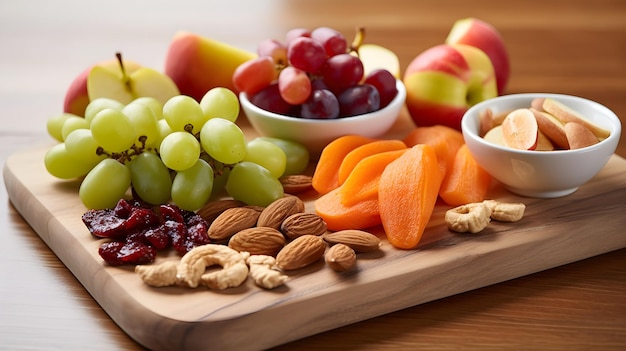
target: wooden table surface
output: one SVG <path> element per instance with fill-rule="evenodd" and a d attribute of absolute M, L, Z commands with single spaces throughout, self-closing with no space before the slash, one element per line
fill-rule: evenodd
<path fill-rule="evenodd" d="M 107 2 L 63 1 L 0 1 L 0 163 L 19 150 L 49 141 L 45 128 L 47 118 L 61 111 L 65 90 L 75 75 L 89 65 L 109 58 L 119 49 L 128 57 L 155 68 L 162 68 L 167 47 L 176 30 L 188 30 L 253 51 L 257 42 L 268 37 L 281 38 L 289 28 L 328 25 L 349 34 L 358 26 L 367 27 L 367 41 L 385 46 L 397 52 L 403 69 L 420 52 L 443 41 L 454 20 L 474 15 L 491 23 L 502 32 L 511 55 L 512 72 L 508 92 L 549 92 L 579 95 L 605 104 L 626 122 L 626 2 L 620 0 L 503 2 L 494 0 L 456 1 L 368 0 L 340 1 L 272 1 L 133 1 L 111 0 Z M 276 350 L 311 349 L 401 350 L 406 349 L 462 349 L 621 350 L 626 349 L 626 248 L 561 267 L 399 311 L 280 346 Z M 106 314 L 12 207 L 2 184 L 0 192 L 0 348 L 37 350 L 42 349 L 138 350 L 143 348 L 127 336 Z M 616 154 L 626 158 L 626 143 L 623 135 Z"/>

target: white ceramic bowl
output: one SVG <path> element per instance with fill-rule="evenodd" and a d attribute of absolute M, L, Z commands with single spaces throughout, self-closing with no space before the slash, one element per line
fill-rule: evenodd
<path fill-rule="evenodd" d="M 620 120 L 611 110 L 593 101 L 578 97 L 558 94 L 529 93 L 502 96 L 484 101 L 471 107 L 465 114 L 461 123 L 464 139 L 476 161 L 490 174 L 512 192 L 526 197 L 548 198 L 561 197 L 575 192 L 578 188 L 596 175 L 604 166 L 616 149 L 620 138 L 621 128 Z M 535 151 L 517 150 L 490 143 L 479 136 L 479 113 L 488 108 L 496 113 L 517 108 L 529 107 L 532 100 L 538 97 L 550 97 L 562 102 L 587 117 L 591 121 L 611 132 L 609 137 L 594 145 L 584 148 L 573 150 Z"/>
<path fill-rule="evenodd" d="M 398 92 L 395 98 L 384 108 L 377 111 L 361 115 L 327 120 L 306 119 L 277 114 L 262 109 L 251 103 L 245 93 L 240 93 L 240 100 L 243 110 L 254 129 L 261 135 L 286 139 L 299 142 L 307 147 L 313 158 L 317 157 L 326 145 L 338 137 L 350 134 L 356 134 L 372 138 L 379 137 L 386 133 L 396 121 L 405 102 L 406 96 L 406 88 L 399 79 L 396 83 Z"/>

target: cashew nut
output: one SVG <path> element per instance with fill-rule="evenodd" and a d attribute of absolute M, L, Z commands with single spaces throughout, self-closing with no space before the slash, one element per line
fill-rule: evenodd
<path fill-rule="evenodd" d="M 179 285 L 186 286 L 193 288 L 197 287 L 201 282 L 209 288 L 220 290 L 241 285 L 247 279 L 248 269 L 245 259 L 250 255 L 246 252 L 239 252 L 224 245 L 216 244 L 206 244 L 194 248 L 188 252 L 182 257 L 177 269 L 177 282 Z M 223 269 L 216 271 L 205 273 L 206 268 L 213 265 L 220 265 Z"/>
<path fill-rule="evenodd" d="M 469 204 L 465 204 L 449 210 L 445 214 L 445 221 L 449 229 L 456 232 L 465 232 L 476 233 L 481 231 L 489 225 L 491 212 L 488 206 L 482 203 L 471 203 Z"/>
<path fill-rule="evenodd" d="M 177 280 L 176 276 L 178 263 L 171 261 L 167 261 L 157 265 L 138 265 L 135 267 L 135 271 L 146 284 L 155 287 L 162 287 L 174 285 Z"/>
<path fill-rule="evenodd" d="M 526 206 L 522 203 L 506 203 L 500 202 L 493 200 L 484 200 L 483 203 L 488 206 L 491 210 L 491 219 L 498 221 L 507 222 L 515 222 L 521 220 L 524 214 Z"/>
<path fill-rule="evenodd" d="M 288 276 L 282 274 L 278 271 L 273 269 L 276 261 L 274 257 L 266 255 L 252 255 L 247 258 L 247 262 L 250 268 L 250 276 L 258 286 L 268 289 L 272 289 L 281 285 L 288 279 Z"/>
<path fill-rule="evenodd" d="M 221 290 L 231 287 L 236 287 L 242 284 L 247 278 L 249 270 L 245 260 L 250 256 L 248 252 L 239 252 L 224 245 L 212 244 L 206 244 L 194 248 L 185 254 L 179 262 L 167 261 L 157 265 L 139 265 L 135 267 L 135 271 L 146 284 L 156 287 L 160 287 L 176 285 L 195 288 L 201 283 L 209 288 Z M 205 273 L 206 268 L 215 265 L 221 265 L 222 269 Z"/>

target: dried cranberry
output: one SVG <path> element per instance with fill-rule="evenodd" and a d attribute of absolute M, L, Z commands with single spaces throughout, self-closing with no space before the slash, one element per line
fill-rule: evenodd
<path fill-rule="evenodd" d="M 186 243 L 187 239 L 187 229 L 185 224 L 171 220 L 167 220 L 163 225 L 164 231 L 166 232 L 170 239 L 172 246 L 178 253 L 183 254 L 188 251 Z"/>
<path fill-rule="evenodd" d="M 130 216 L 126 220 L 125 227 L 126 225 L 126 230 L 130 231 L 147 228 L 157 225 L 159 222 L 159 217 L 152 210 L 144 208 L 132 208 Z"/>
<path fill-rule="evenodd" d="M 174 221 L 180 223 L 185 223 L 182 213 L 181 209 L 177 206 L 172 204 L 163 204 L 158 207 L 159 213 L 160 211 L 161 216 L 164 221 L 169 221 L 167 220 Z"/>
<path fill-rule="evenodd" d="M 126 235 L 125 219 L 116 216 L 113 210 L 109 209 L 102 209 L 100 210 L 90 210 L 84 213 L 82 217 L 82 220 L 92 235 L 103 238 L 118 238 Z"/>
<path fill-rule="evenodd" d="M 145 264 L 153 262 L 156 256 L 156 249 L 153 247 L 137 241 L 129 241 L 125 242 L 116 240 L 104 243 L 99 247 L 98 253 L 108 264 L 117 266 L 127 264 Z"/>
<path fill-rule="evenodd" d="M 120 199 L 113 210 L 114 211 L 114 215 L 120 218 L 125 219 L 130 215 L 132 209 L 132 205 L 124 199 Z"/>
<path fill-rule="evenodd" d="M 211 243 L 208 233 L 208 223 L 200 216 L 195 214 L 187 220 L 187 239 L 195 246 L 207 244 Z"/>
<path fill-rule="evenodd" d="M 162 225 L 158 226 L 159 227 L 149 229 L 144 232 L 144 237 L 147 242 L 158 250 L 162 250 L 168 247 L 170 243 L 170 237 Z"/>

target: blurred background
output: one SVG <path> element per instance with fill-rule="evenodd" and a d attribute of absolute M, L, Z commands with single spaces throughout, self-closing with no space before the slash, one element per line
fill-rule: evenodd
<path fill-rule="evenodd" d="M 618 55 L 626 56 L 626 34 L 616 43 L 605 42 L 606 33 L 626 32 L 626 2 L 619 0 L 605 0 L 573 3 L 567 0 L 510 2 L 479 0 L 472 1 L 440 0 L 436 2 L 420 0 L 385 0 L 385 10 L 370 11 L 360 0 L 333 1 L 281 0 L 256 1 L 252 0 L 207 1 L 193 0 L 170 1 L 160 0 L 111 0 L 104 2 L 73 0 L 48 1 L 40 0 L 0 0 L 0 111 L 23 111 L 20 121 L 39 122 L 60 110 L 65 90 L 75 75 L 90 65 L 113 57 L 115 51 L 122 51 L 124 56 L 161 70 L 170 40 L 178 30 L 187 30 L 249 50 L 255 50 L 256 43 L 268 37 L 282 39 L 287 30 L 296 27 L 332 26 L 349 37 L 359 25 L 367 28 L 366 42 L 380 44 L 397 52 L 403 70 L 411 59 L 427 48 L 443 42 L 454 20 L 474 15 L 496 26 L 506 40 L 525 43 L 509 48 L 512 60 L 512 73 L 509 92 L 538 91 L 555 92 L 553 86 L 567 80 L 569 89 L 563 93 L 576 94 L 594 84 L 594 95 L 585 97 L 605 102 L 615 97 L 606 94 L 624 93 L 626 78 L 626 58 L 619 63 L 604 59 Z M 579 69 L 583 60 L 597 69 L 592 77 Z M 43 131 L 43 123 L 28 123 L 30 129 L 39 133 Z M 610 106 L 620 115 L 626 114 L 626 106 Z M 553 74 L 554 66 L 560 66 L 561 77 Z M 533 63 L 541 55 L 542 66 Z M 0 130 L 15 127 L 2 124 Z M 603 74 L 597 77 L 599 65 Z M 7 109 L 8 104 L 19 108 Z"/>

